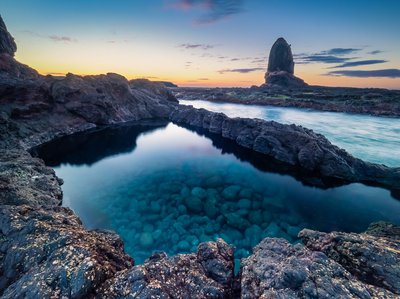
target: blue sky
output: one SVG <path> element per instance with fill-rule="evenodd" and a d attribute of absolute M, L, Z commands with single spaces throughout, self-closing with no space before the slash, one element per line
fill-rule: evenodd
<path fill-rule="evenodd" d="M 164 0 L 142 1 L 122 0 L 118 1 L 78 0 L 61 1 L 39 0 L 1 0 L 0 12 L 18 44 L 17 59 L 34 67 L 43 73 L 65 73 L 92 74 L 110 71 L 118 72 L 130 78 L 145 77 L 152 79 L 171 80 L 183 85 L 218 86 L 245 86 L 262 83 L 269 49 L 278 37 L 283 36 L 292 46 L 296 62 L 296 74 L 311 84 L 353 86 L 373 86 L 393 88 L 400 88 L 400 40 L 398 31 L 400 27 L 400 1 L 389 0 L 383 1 L 353 1 L 237 0 Z"/>

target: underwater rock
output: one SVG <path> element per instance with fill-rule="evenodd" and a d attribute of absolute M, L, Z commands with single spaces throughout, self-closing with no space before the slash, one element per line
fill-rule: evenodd
<path fill-rule="evenodd" d="M 196 213 L 200 213 L 203 209 L 203 205 L 202 201 L 199 197 L 195 196 L 191 196 L 184 198 L 184 201 L 185 205 L 189 211 Z"/>
<path fill-rule="evenodd" d="M 229 200 L 231 200 L 235 198 L 240 191 L 241 189 L 241 187 L 236 185 L 232 185 L 232 186 L 227 187 L 223 190 L 222 195 L 225 198 Z"/>

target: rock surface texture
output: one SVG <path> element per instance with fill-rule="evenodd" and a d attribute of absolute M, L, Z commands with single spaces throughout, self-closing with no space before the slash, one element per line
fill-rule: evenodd
<path fill-rule="evenodd" d="M 202 100 L 219 103 L 222 102 L 250 105 L 263 105 L 283 107 L 311 108 L 317 110 L 324 111 L 341 112 L 399 117 L 400 115 L 400 90 L 351 88 L 313 86 L 309 86 L 301 89 L 286 89 L 277 87 L 263 86 L 262 87 L 242 88 L 177 88 L 173 90 L 175 95 L 178 100 Z"/>
<path fill-rule="evenodd" d="M 28 151 L 33 147 L 60 137 L 95 127 L 145 119 L 171 119 L 176 122 L 201 128 L 235 141 L 239 144 L 282 161 L 327 175 L 353 180 L 357 178 L 395 185 L 399 182 L 397 174 L 384 168 L 357 160 L 330 144 L 324 137 L 304 128 L 248 119 L 229 119 L 224 115 L 177 105 L 174 96 L 159 83 L 144 81 L 130 81 L 116 74 L 83 77 L 70 74 L 62 78 L 44 77 L 11 57 L 16 49 L 0 18 L 2 55 L 0 52 L 0 298 L 258 298 L 400 298 L 400 267 L 399 228 L 388 224 L 374 224 L 366 234 L 332 233 L 328 234 L 305 230 L 300 233 L 305 245 L 291 245 L 280 239 L 266 239 L 255 248 L 253 255 L 242 261 L 240 276 L 234 277 L 234 250 L 222 240 L 200 244 L 196 253 L 168 257 L 163 253 L 155 253 L 142 265 L 134 265 L 134 259 L 125 254 L 123 242 L 116 234 L 106 231 L 85 229 L 77 216 L 69 208 L 59 207 L 62 201 L 61 180 L 56 177 L 54 170 L 46 166 L 42 160 L 32 157 Z"/>
<path fill-rule="evenodd" d="M 14 39 L 8 31 L 6 26 L 0 15 L 0 54 L 4 53 L 9 55 L 13 57 L 17 49 L 17 46 L 14 40 Z"/>
<path fill-rule="evenodd" d="M 281 37 L 275 42 L 270 51 L 267 72 L 265 76 L 266 81 L 265 86 L 274 86 L 295 88 L 307 86 L 307 84 L 302 80 L 294 75 L 294 61 L 291 49 L 291 46 L 287 43 L 285 39 Z"/>
<path fill-rule="evenodd" d="M 352 156 L 345 151 L 333 145 L 323 136 L 301 126 L 280 124 L 276 122 L 257 119 L 231 118 L 222 113 L 211 112 L 204 109 L 196 109 L 190 106 L 182 106 L 171 114 L 170 119 L 179 124 L 189 125 L 232 140 L 241 146 L 250 149 L 287 164 L 315 174 L 319 177 L 335 178 L 351 182 L 374 182 L 393 189 L 400 189 L 400 168 L 391 168 L 381 165 L 365 162 Z"/>

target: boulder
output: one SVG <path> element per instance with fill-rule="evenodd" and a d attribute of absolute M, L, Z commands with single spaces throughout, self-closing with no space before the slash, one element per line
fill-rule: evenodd
<path fill-rule="evenodd" d="M 294 75 L 294 62 L 293 55 L 291 50 L 291 46 L 287 43 L 285 39 L 281 37 L 274 44 L 271 49 L 269 56 L 268 67 L 267 72 L 265 75 L 265 84 L 262 86 L 269 87 L 299 88 L 300 88 L 308 85 L 302 80 Z"/>

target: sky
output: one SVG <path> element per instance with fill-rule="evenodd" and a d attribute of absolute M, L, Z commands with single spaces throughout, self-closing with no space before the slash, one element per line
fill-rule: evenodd
<path fill-rule="evenodd" d="M 111 72 L 119 73 L 130 79 L 138 78 L 171 81 L 181 86 L 219 86 L 223 87 L 259 85 L 263 83 L 270 48 L 278 37 L 284 37 L 292 47 L 295 60 L 295 74 L 311 85 L 400 88 L 400 0 L 337 0 L 333 1 L 289 0 L 71 0 L 0 0 L 0 13 L 18 45 L 17 59 L 44 74 L 62 75 L 69 72 L 81 75 L 97 74 Z"/>

